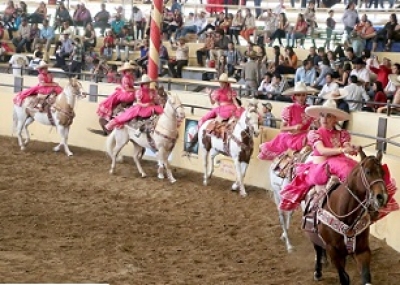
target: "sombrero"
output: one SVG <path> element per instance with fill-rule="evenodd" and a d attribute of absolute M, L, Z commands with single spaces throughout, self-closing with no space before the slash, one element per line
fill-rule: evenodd
<path fill-rule="evenodd" d="M 337 119 L 339 121 L 344 121 L 349 120 L 350 116 L 350 114 L 337 108 L 336 102 L 334 100 L 330 99 L 326 100 L 322 106 L 318 105 L 319 106 L 311 106 L 306 108 L 305 111 L 307 115 L 311 117 L 317 118 L 319 117 L 321 113 L 324 114 L 330 114 L 334 115 Z"/>
<path fill-rule="evenodd" d="M 273 108 L 271 103 L 269 102 L 265 103 L 262 103 L 262 106 L 270 110 L 272 110 L 272 108 Z"/>
<path fill-rule="evenodd" d="M 400 86 L 400 76 L 396 74 L 390 74 L 389 76 L 389 80 L 393 85 L 397 87 L 398 86 Z"/>
<path fill-rule="evenodd" d="M 229 79 L 228 74 L 224 73 L 222 73 L 217 81 L 219 82 L 226 83 L 235 83 L 237 82 L 236 79 L 232 78 L 230 78 Z"/>
<path fill-rule="evenodd" d="M 39 64 L 34 68 L 37 70 L 45 68 L 47 68 L 50 66 L 44 61 L 40 61 Z"/>
<path fill-rule="evenodd" d="M 247 53 L 247 57 L 254 59 L 259 57 L 259 54 L 255 51 L 251 51 Z"/>
<path fill-rule="evenodd" d="M 120 72 L 126 70 L 134 70 L 136 67 L 132 65 L 128 62 L 125 62 L 119 69 L 118 67 L 118 72 Z"/>
<path fill-rule="evenodd" d="M 343 88 L 341 88 L 332 91 L 328 93 L 323 95 L 322 98 L 326 100 L 334 99 L 337 100 L 345 98 L 348 94 L 348 91 Z"/>
<path fill-rule="evenodd" d="M 281 95 L 286 95 L 305 94 L 311 94 L 320 92 L 317 89 L 306 86 L 307 85 L 303 82 L 297 82 L 293 88 L 290 88 L 281 93 L 283 94 Z"/>
<path fill-rule="evenodd" d="M 145 75 L 142 75 L 141 80 L 137 83 L 140 84 L 149 84 L 156 81 L 156 80 L 151 79 L 147 74 L 143 74 Z"/>

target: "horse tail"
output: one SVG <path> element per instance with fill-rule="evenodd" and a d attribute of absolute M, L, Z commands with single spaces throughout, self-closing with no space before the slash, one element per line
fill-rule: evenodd
<path fill-rule="evenodd" d="M 116 129 L 114 129 L 108 136 L 106 142 L 106 151 L 110 158 L 111 156 L 112 158 L 113 149 L 116 143 Z"/>

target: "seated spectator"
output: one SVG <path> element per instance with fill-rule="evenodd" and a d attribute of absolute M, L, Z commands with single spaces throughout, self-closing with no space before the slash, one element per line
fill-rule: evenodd
<path fill-rule="evenodd" d="M 87 23 L 84 31 L 83 44 L 85 50 L 86 50 L 92 47 L 96 47 L 97 41 L 95 31 L 93 26 L 92 23 Z"/>
<path fill-rule="evenodd" d="M 349 85 L 344 87 L 345 92 L 347 92 L 347 96 L 345 98 L 349 105 L 349 108 L 351 112 L 357 111 L 361 111 L 365 102 L 369 101 L 369 97 L 366 92 L 364 88 L 358 84 L 360 83 L 356 75 L 351 75 L 349 79 Z M 352 102 L 355 101 L 357 102 Z"/>
<path fill-rule="evenodd" d="M 182 78 L 182 71 L 183 67 L 188 65 L 189 53 L 189 48 L 186 44 L 186 40 L 184 38 L 180 38 L 177 43 L 176 45 L 172 45 L 172 49 L 177 51 L 176 52 L 176 57 L 175 61 L 169 61 L 168 66 L 171 77 L 176 78 Z"/>
<path fill-rule="evenodd" d="M 136 61 L 136 62 L 142 69 L 147 70 L 147 66 L 149 55 L 149 44 L 150 44 L 148 39 L 144 39 L 142 43 L 139 48 L 140 53 L 140 57 L 134 61 Z"/>
<path fill-rule="evenodd" d="M 396 63 L 392 65 L 391 69 L 392 71 L 392 75 L 388 75 L 389 81 L 384 90 L 384 91 L 388 98 L 393 98 L 393 96 L 395 93 L 397 88 L 390 79 L 390 76 L 399 76 L 400 74 L 400 64 Z"/>
<path fill-rule="evenodd" d="M 385 89 L 389 81 L 389 76 L 392 72 L 391 64 L 391 60 L 385 57 L 383 60 L 382 64 L 380 64 L 377 55 L 373 57 L 372 65 L 367 66 L 367 69 L 377 75 L 377 81 L 379 81 L 382 85 L 383 89 Z"/>
<path fill-rule="evenodd" d="M 239 40 L 239 36 L 241 29 L 242 31 L 242 26 L 244 19 L 242 16 L 242 13 L 240 9 L 239 9 L 236 14 L 234 18 L 232 19 L 232 23 L 229 29 L 229 35 L 231 38 L 232 43 L 235 37 L 236 40 L 236 44 L 240 44 Z"/>
<path fill-rule="evenodd" d="M 71 55 L 73 51 L 73 47 L 74 48 L 72 40 L 70 38 L 70 34 L 66 32 L 64 32 L 61 36 L 65 37 L 64 38 L 60 50 L 56 52 L 56 63 L 54 66 L 54 67 L 63 68 L 66 66 L 65 58 L 69 58 Z"/>
<path fill-rule="evenodd" d="M 361 56 L 362 52 L 368 45 L 369 41 L 376 36 L 376 32 L 373 26 L 372 25 L 371 21 L 367 20 L 365 24 L 362 29 L 354 33 L 352 40 L 352 45 L 354 52 L 357 57 Z"/>
<path fill-rule="evenodd" d="M 160 57 L 159 67 L 158 74 L 160 77 L 163 73 L 164 64 L 165 65 L 167 65 L 169 60 L 169 56 L 168 51 L 164 44 L 163 45 L 162 41 L 161 39 L 159 55 Z"/>
<path fill-rule="evenodd" d="M 186 18 L 182 26 L 176 31 L 175 38 L 185 37 L 187 35 L 185 34 L 191 33 L 196 34 L 197 32 L 197 28 L 196 21 L 194 13 L 190 12 L 188 18 Z"/>
<path fill-rule="evenodd" d="M 133 37 L 129 32 L 128 28 L 125 25 L 122 29 L 122 31 L 119 35 L 119 37 L 115 42 L 116 51 L 117 55 L 117 61 L 121 61 L 121 49 L 124 48 L 125 54 L 125 61 L 129 61 L 129 48 L 135 46 L 135 42 L 133 39 Z"/>
<path fill-rule="evenodd" d="M 312 86 L 315 88 L 321 90 L 324 85 L 325 85 L 326 81 L 326 76 L 327 74 L 331 74 L 333 72 L 329 64 L 329 61 L 325 56 L 320 63 L 318 69 L 318 78 L 317 76 Z"/>
<path fill-rule="evenodd" d="M 183 19 L 181 14 L 179 11 L 175 10 L 172 21 L 168 23 L 168 24 L 165 30 L 163 30 L 163 34 L 166 34 L 167 38 L 170 39 L 171 39 L 173 33 L 175 33 L 183 24 Z M 176 37 L 175 38 L 176 40 Z"/>
<path fill-rule="evenodd" d="M 244 20 L 243 26 L 241 32 L 240 30 L 240 34 L 247 42 L 251 42 L 250 40 L 250 36 L 254 34 L 256 28 L 255 19 L 250 10 L 251 9 L 246 8 L 245 11 L 246 14 Z"/>
<path fill-rule="evenodd" d="M 105 30 L 110 27 L 109 21 L 110 19 L 110 13 L 106 10 L 106 6 L 103 2 L 101 5 L 101 10 L 95 15 L 94 20 L 94 25 L 96 28 L 100 28 L 100 32 L 101 36 L 104 36 Z"/>
<path fill-rule="evenodd" d="M 215 79 L 218 79 L 220 76 L 221 75 L 228 72 L 227 61 L 226 57 L 223 55 L 221 55 L 218 60 L 216 64 L 216 70 Z"/>
<path fill-rule="evenodd" d="M 232 26 L 233 19 L 233 15 L 230 13 L 224 17 L 224 21 L 220 24 L 219 29 L 223 31 L 225 35 L 228 35 L 231 24 Z"/>
<path fill-rule="evenodd" d="M 373 40 L 372 51 L 373 53 L 376 49 L 379 42 L 383 42 L 386 51 L 390 51 L 392 42 L 395 41 L 400 40 L 400 26 L 398 23 L 397 17 L 395 13 L 394 13 L 390 15 L 390 19 L 381 30 L 379 30 Z"/>
<path fill-rule="evenodd" d="M 331 93 L 333 91 L 339 90 L 339 85 L 335 82 L 333 80 L 332 75 L 331 73 L 327 73 L 325 76 L 325 80 L 326 82 L 323 86 L 319 94 L 318 93 L 318 97 L 322 98 L 326 95 Z"/>
<path fill-rule="evenodd" d="M 37 70 L 35 69 L 43 59 L 43 53 L 39 51 L 34 53 L 34 57 L 29 63 L 29 67 L 28 65 L 29 71 L 29 75 L 37 75 L 39 74 Z"/>
<path fill-rule="evenodd" d="M 82 3 L 77 5 L 77 8 L 73 16 L 74 27 L 75 26 L 80 26 L 85 27 L 88 23 L 92 22 L 92 19 L 90 11 L 86 8 L 84 3 Z"/>
<path fill-rule="evenodd" d="M 233 42 L 229 42 L 228 45 L 228 50 L 225 51 L 224 54 L 226 56 L 227 60 L 228 76 L 232 78 L 235 72 L 235 66 L 239 65 L 242 59 L 242 56 L 239 50 L 236 49 L 234 44 Z"/>
<path fill-rule="evenodd" d="M 369 89 L 370 77 L 370 72 L 366 68 L 366 64 L 364 60 L 360 58 L 358 58 L 354 61 L 353 62 L 354 68 L 351 72 L 350 75 L 355 75 L 358 79 L 358 81 L 361 81 L 365 90 L 368 90 Z"/>
<path fill-rule="evenodd" d="M 107 83 L 120 83 L 121 81 L 121 79 L 119 75 L 118 74 L 117 69 L 118 69 L 116 65 L 112 65 L 111 67 L 112 68 L 108 70 L 107 75 Z"/>
<path fill-rule="evenodd" d="M 262 103 L 262 111 L 261 115 L 262 121 L 262 125 L 268 127 L 272 128 L 276 128 L 276 121 L 274 115 L 271 113 L 272 109 L 272 104 L 268 102 L 269 103 Z"/>
<path fill-rule="evenodd" d="M 299 14 L 297 20 L 296 24 L 290 33 L 287 33 L 286 37 L 287 43 L 288 46 L 295 47 L 295 42 L 299 39 L 301 40 L 300 45 L 304 50 L 304 41 L 307 33 L 308 27 L 308 25 L 304 18 L 303 14 Z"/>
<path fill-rule="evenodd" d="M 214 31 L 218 30 L 221 23 L 223 23 L 225 17 L 223 12 L 222 12 L 220 13 L 219 13 L 214 22 L 206 25 L 202 30 L 197 33 L 198 37 L 199 36 L 205 32 L 209 30 L 214 30 Z"/>
<path fill-rule="evenodd" d="M 29 39 L 29 47 L 27 47 L 27 50 L 31 52 L 32 48 L 32 43 L 33 45 L 34 40 L 40 37 L 40 30 L 37 23 L 35 23 L 31 25 Z"/>
<path fill-rule="evenodd" d="M 102 82 L 103 78 L 105 78 L 107 75 L 109 68 L 106 63 L 107 62 L 101 61 L 97 58 L 96 57 L 93 61 L 93 65 L 91 69 L 90 68 L 91 77 L 91 81 L 98 83 L 98 82 Z"/>
<path fill-rule="evenodd" d="M 113 53 L 113 49 L 115 45 L 114 42 L 114 38 L 111 30 L 106 31 L 106 35 L 103 41 L 103 45 L 100 49 L 101 56 L 107 59 L 107 60 L 111 60 Z"/>
<path fill-rule="evenodd" d="M 210 60 L 214 60 L 214 61 L 222 55 L 228 50 L 228 45 L 230 41 L 230 39 L 226 36 L 225 36 L 223 31 L 221 30 L 217 30 L 215 33 L 214 48 L 210 50 L 209 56 L 210 54 Z"/>
<path fill-rule="evenodd" d="M 16 10 L 15 10 L 8 22 L 5 22 L 5 24 L 7 28 L 9 36 L 9 39 L 12 40 L 13 38 L 13 32 L 18 31 L 20 25 L 22 21 L 22 17 L 21 13 Z"/>
<path fill-rule="evenodd" d="M 363 110 L 368 111 L 377 112 L 377 110 L 381 107 L 385 106 L 386 103 L 387 105 L 387 99 L 388 101 L 386 94 L 384 93 L 382 83 L 379 81 L 375 81 L 372 86 L 372 88 L 374 92 L 373 100 L 371 100 L 375 103 L 383 103 L 381 104 L 368 104 L 366 108 Z"/>
<path fill-rule="evenodd" d="M 85 70 L 91 70 L 93 67 L 94 63 L 93 63 L 95 59 L 99 59 L 99 55 L 95 52 L 93 47 L 90 47 L 86 50 L 84 50 L 83 61 L 85 65 Z"/>
<path fill-rule="evenodd" d="M 283 74 L 295 74 L 296 71 L 298 66 L 297 67 L 298 58 L 292 47 L 287 46 L 285 50 L 285 57 L 283 57 L 283 61 L 279 61 L 279 65 L 275 68 L 275 72 L 276 72 L 282 75 Z"/>
<path fill-rule="evenodd" d="M 75 34 L 74 33 L 74 29 L 70 24 L 68 21 L 66 21 L 62 23 L 60 36 L 58 41 L 56 43 L 54 51 L 54 56 L 56 52 L 62 44 L 63 40 L 64 42 L 65 37 L 61 36 L 61 35 L 65 33 L 71 35 Z"/>
<path fill-rule="evenodd" d="M 28 58 L 24 55 L 20 53 L 22 52 L 19 50 L 18 49 L 11 57 L 9 61 L 8 74 L 11 67 L 12 68 L 12 72 L 14 76 L 21 76 L 23 75 L 23 71 L 29 64 Z"/>
<path fill-rule="evenodd" d="M 337 79 L 335 79 L 335 82 L 340 86 L 338 87 L 343 87 L 347 85 L 348 85 L 350 75 L 351 71 L 351 64 L 349 63 L 341 63 L 339 66 L 338 70 L 339 78 Z"/>
<path fill-rule="evenodd" d="M 282 38 L 285 38 L 289 32 L 290 26 L 290 24 L 287 18 L 285 13 L 280 13 L 278 19 L 278 23 L 276 31 L 273 33 L 272 34 L 269 40 L 269 45 L 271 48 L 273 44 L 276 38 L 277 39 L 278 39 L 280 46 L 283 47 L 282 40 Z"/>
<path fill-rule="evenodd" d="M 23 21 L 19 27 L 18 31 L 17 36 L 13 38 L 12 42 L 18 51 L 22 52 L 25 46 L 28 52 L 31 53 L 30 36 L 30 27 L 26 18 L 25 18 L 21 20 Z"/>
<path fill-rule="evenodd" d="M 266 9 L 263 14 L 261 14 L 258 18 L 258 20 L 263 20 L 264 22 L 264 26 L 263 33 L 264 43 L 269 43 L 270 41 L 269 39 L 276 30 L 278 25 L 278 21 L 276 15 L 272 13 L 272 9 Z"/>
<path fill-rule="evenodd" d="M 81 39 L 78 37 L 74 39 L 73 44 L 73 48 L 70 58 L 71 56 L 71 63 L 69 67 L 69 71 L 71 77 L 72 76 L 78 75 L 78 79 L 79 78 L 82 71 L 83 57 L 83 44 L 81 43 Z"/>
<path fill-rule="evenodd" d="M 57 30 L 58 27 L 61 27 L 64 22 L 68 22 L 69 26 L 73 24 L 72 18 L 63 1 L 62 0 L 59 4 L 58 8 L 56 9 L 56 13 L 55 17 L 54 26 L 53 25 L 54 30 Z"/>
<path fill-rule="evenodd" d="M 294 83 L 301 82 L 305 83 L 308 86 L 312 86 L 314 83 L 316 76 L 316 71 L 314 67 L 312 62 L 308 60 L 304 60 L 303 62 L 303 66 L 297 69 L 295 76 Z"/>
<path fill-rule="evenodd" d="M 122 33 L 123 27 L 125 26 L 125 22 L 122 20 L 120 15 L 116 15 L 115 20 L 114 19 L 111 23 L 111 29 L 116 38 L 120 38 L 120 36 Z"/>
<path fill-rule="evenodd" d="M 51 27 L 50 28 L 49 23 L 47 19 L 43 21 L 43 26 L 41 30 L 40 29 L 40 34 L 39 38 L 34 39 L 33 44 L 34 48 L 35 48 L 37 44 L 46 44 L 46 51 L 49 52 L 51 45 L 54 41 L 55 35 L 53 27 Z"/>
<path fill-rule="evenodd" d="M 30 15 L 29 19 L 31 23 L 42 23 L 46 18 L 47 20 L 47 9 L 46 4 L 42 1 L 37 8 L 34 13 Z"/>
<path fill-rule="evenodd" d="M 206 32 L 206 38 L 203 47 L 196 51 L 197 62 L 199 66 L 204 66 L 203 57 L 205 56 L 208 60 L 210 57 L 210 50 L 212 50 L 213 49 L 215 45 L 214 34 L 213 30 L 210 29 L 210 30 Z"/>

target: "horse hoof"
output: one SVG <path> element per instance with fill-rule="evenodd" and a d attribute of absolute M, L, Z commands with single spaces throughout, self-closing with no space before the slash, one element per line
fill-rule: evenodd
<path fill-rule="evenodd" d="M 177 181 L 176 179 L 172 178 L 171 180 L 170 178 L 170 183 L 173 184 Z"/>
<path fill-rule="evenodd" d="M 116 162 L 121 163 L 123 162 L 123 156 L 120 156 L 116 158 Z"/>
<path fill-rule="evenodd" d="M 287 249 L 288 253 L 292 253 L 294 249 L 293 246 L 289 245 L 288 247 L 287 245 Z"/>
<path fill-rule="evenodd" d="M 208 184 L 208 183 L 205 179 L 203 182 L 204 187 L 205 186 L 209 185 Z"/>
<path fill-rule="evenodd" d="M 238 184 L 234 183 L 231 188 L 232 191 L 237 191 L 239 187 Z"/>
<path fill-rule="evenodd" d="M 114 173 L 115 175 L 115 170 L 113 169 L 112 168 L 109 172 L 109 174 L 113 175 Z"/>
<path fill-rule="evenodd" d="M 21 151 L 25 151 L 26 149 L 26 147 L 25 146 L 21 146 L 20 150 L 21 148 Z"/>
<path fill-rule="evenodd" d="M 321 281 L 322 279 L 322 274 L 320 273 L 314 272 L 314 281 Z"/>
<path fill-rule="evenodd" d="M 282 241 L 286 241 L 286 237 L 287 238 L 285 234 L 286 233 L 282 233 L 280 237 L 280 238 Z"/>
<path fill-rule="evenodd" d="M 147 174 L 146 173 L 142 173 L 141 176 L 142 178 L 146 178 L 147 176 Z"/>
<path fill-rule="evenodd" d="M 158 178 L 160 179 L 164 179 L 165 178 L 163 174 L 158 174 Z"/>
<path fill-rule="evenodd" d="M 240 195 L 242 198 L 246 198 L 248 195 L 246 192 L 244 193 L 240 193 Z"/>
<path fill-rule="evenodd" d="M 67 157 L 68 155 L 69 157 L 74 155 L 73 154 L 72 152 L 69 153 L 67 153 Z"/>
<path fill-rule="evenodd" d="M 55 152 L 59 152 L 60 148 L 58 147 L 54 147 L 53 150 Z"/>

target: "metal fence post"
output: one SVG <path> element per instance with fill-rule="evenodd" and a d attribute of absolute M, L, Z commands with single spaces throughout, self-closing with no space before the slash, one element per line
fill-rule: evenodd
<path fill-rule="evenodd" d="M 89 89 L 89 102 L 98 102 L 98 85 L 96 84 L 90 84 Z"/>
<path fill-rule="evenodd" d="M 23 89 L 23 77 L 15 76 L 14 77 L 14 93 L 17 93 L 22 91 Z"/>
<path fill-rule="evenodd" d="M 378 128 L 377 137 L 386 139 L 387 135 L 387 118 L 380 117 L 378 123 Z M 382 140 L 377 140 L 376 146 L 376 150 L 381 150 L 384 152 L 386 152 L 387 146 L 387 142 Z"/>

